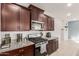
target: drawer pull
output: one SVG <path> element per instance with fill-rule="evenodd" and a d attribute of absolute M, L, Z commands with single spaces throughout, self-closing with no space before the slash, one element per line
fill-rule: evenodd
<path fill-rule="evenodd" d="M 24 50 L 25 49 L 21 49 L 20 51 L 19 49 L 19 52 L 23 52 Z"/>

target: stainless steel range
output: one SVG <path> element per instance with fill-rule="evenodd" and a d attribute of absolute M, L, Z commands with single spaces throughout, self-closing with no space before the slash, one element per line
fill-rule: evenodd
<path fill-rule="evenodd" d="M 35 42 L 35 46 L 36 48 L 41 46 L 41 45 L 49 43 L 47 42 L 49 41 L 41 37 L 41 34 L 37 33 L 35 34 L 29 34 L 28 36 L 29 40 L 33 42 L 34 44 Z"/>
<path fill-rule="evenodd" d="M 38 55 L 41 55 L 45 53 L 47 53 L 46 45 L 48 44 L 48 40 L 47 40 L 43 38 L 42 38 L 40 33 L 35 33 L 37 34 L 29 34 L 28 36 L 29 40 L 33 42 L 34 44 L 35 42 L 35 49 L 38 50 L 39 50 L 39 52 L 35 52 L 37 56 Z"/>

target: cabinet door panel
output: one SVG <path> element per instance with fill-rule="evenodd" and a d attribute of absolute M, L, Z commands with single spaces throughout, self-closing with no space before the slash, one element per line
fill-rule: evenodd
<path fill-rule="evenodd" d="M 0 4 L 0 32 L 1 30 L 1 2 Z"/>
<path fill-rule="evenodd" d="M 26 9 L 20 8 L 20 31 L 25 31 L 30 30 L 30 11 Z"/>
<path fill-rule="evenodd" d="M 35 52 L 34 51 L 35 47 L 34 49 L 34 45 L 32 45 L 24 48 L 24 52 L 23 55 L 26 56 L 33 56 Z"/>
<path fill-rule="evenodd" d="M 51 20 L 48 16 L 48 29 L 50 32 L 51 28 Z"/>
<path fill-rule="evenodd" d="M 46 32 L 48 28 L 47 23 L 47 16 L 44 20 L 44 29 Z"/>
<path fill-rule="evenodd" d="M 41 13 L 39 17 L 39 21 L 43 22 L 43 30 L 45 30 L 46 32 L 47 28 L 47 16 Z"/>
<path fill-rule="evenodd" d="M 48 28 L 47 30 L 49 31 L 53 31 L 54 29 L 54 19 L 53 18 L 48 16 L 48 26 L 47 24 Z"/>
<path fill-rule="evenodd" d="M 31 20 L 40 21 L 39 16 L 40 18 L 40 14 L 41 14 L 45 11 L 35 6 L 31 5 L 30 4 L 29 9 L 31 9 Z"/>
<path fill-rule="evenodd" d="M 18 30 L 18 27 L 16 26 L 20 26 L 18 24 L 19 17 L 18 13 L 19 7 L 13 4 L 9 4 L 5 3 L 7 4 L 2 4 L 2 21 L 1 19 L 2 23 L 1 21 L 2 25 L 1 23 L 2 29 L 0 30 L 5 31 L 14 31 Z"/>
<path fill-rule="evenodd" d="M 53 40 L 49 40 L 47 46 L 47 51 L 49 55 L 54 52 L 58 49 L 58 40 L 56 39 L 51 39 Z"/>
<path fill-rule="evenodd" d="M 38 19 L 38 15 L 37 17 L 38 13 L 37 14 L 38 10 L 34 7 L 30 7 L 31 11 L 31 20 L 36 20 L 37 22 Z"/>
<path fill-rule="evenodd" d="M 52 30 L 54 30 L 54 18 L 52 18 L 52 22 L 51 20 L 52 24 L 51 28 L 52 27 L 51 31 Z"/>
<path fill-rule="evenodd" d="M 50 30 L 54 30 L 54 20 L 51 16 L 50 21 Z"/>

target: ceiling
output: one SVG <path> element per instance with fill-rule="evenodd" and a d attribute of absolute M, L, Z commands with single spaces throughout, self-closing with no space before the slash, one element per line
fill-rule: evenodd
<path fill-rule="evenodd" d="M 45 10 L 45 14 L 47 14 L 55 18 L 63 20 L 66 20 L 69 19 L 67 20 L 72 19 L 76 20 L 77 19 L 78 21 L 79 17 L 79 3 L 72 3 L 72 6 L 71 7 L 67 7 L 67 3 L 31 3 L 34 5 L 44 10 Z M 31 4 L 29 3 L 25 4 L 20 4 L 26 6 L 27 7 Z M 68 12 L 69 13 L 71 13 L 71 16 L 67 17 Z"/>

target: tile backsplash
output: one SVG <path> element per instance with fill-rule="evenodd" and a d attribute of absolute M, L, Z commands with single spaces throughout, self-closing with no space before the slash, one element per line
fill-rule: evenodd
<path fill-rule="evenodd" d="M 0 41 L 1 44 L 1 39 L 5 37 L 5 34 L 10 34 L 11 38 L 12 42 L 13 41 L 17 38 L 17 34 L 22 34 L 22 38 L 28 37 L 28 34 L 34 34 L 42 32 L 43 33 L 43 37 L 45 37 L 47 32 L 51 32 L 51 36 L 59 37 L 57 36 L 59 35 L 55 35 L 57 34 L 53 32 L 55 31 L 10 31 L 8 32 L 1 32 L 1 36 Z"/>
<path fill-rule="evenodd" d="M 43 37 L 45 37 L 47 32 L 50 32 L 52 37 L 55 36 L 53 37 L 58 37 L 59 39 L 59 37 L 56 32 L 55 34 L 55 31 L 19 31 L 21 32 L 17 31 L 12 31 L 8 32 L 1 32 L 0 35 L 1 33 L 0 37 L 1 35 L 0 40 L 0 46 L 1 44 L 2 37 L 3 39 L 5 36 L 5 34 L 10 34 L 11 40 L 11 44 L 12 48 L 16 47 L 15 43 L 16 44 L 17 33 L 18 34 L 22 34 L 22 38 L 29 37 L 28 36 L 28 34 L 35 34 L 36 35 L 38 33 L 42 32 L 43 33 Z M 22 39 L 22 43 L 25 43 L 27 41 L 23 39 Z M 18 48 L 20 46 L 19 44 Z M 21 42 L 20 41 L 20 43 L 21 43 Z M 8 51 L 8 48 L 7 49 Z"/>
<path fill-rule="evenodd" d="M 45 35 L 47 32 L 48 31 L 11 31 L 9 32 L 1 32 L 1 38 L 4 38 L 5 36 L 5 34 L 10 34 L 11 38 L 12 39 L 16 39 L 16 35 L 18 34 L 22 34 L 22 36 L 23 38 L 28 36 L 28 34 L 34 34 L 42 32 L 44 37 Z M 52 30 L 51 33 L 53 32 Z"/>
<path fill-rule="evenodd" d="M 22 34 L 22 38 L 24 38 L 28 36 L 28 34 L 35 33 L 41 33 L 38 31 L 11 31 L 9 32 L 1 32 L 0 35 L 1 33 L 0 37 L 1 35 L 0 39 L 0 43 L 1 45 L 1 41 L 4 37 L 5 39 L 5 34 L 10 34 L 11 40 L 13 42 L 16 40 L 17 36 L 17 34 Z"/>
<path fill-rule="evenodd" d="M 16 39 L 16 35 L 18 34 L 22 34 L 22 38 L 27 37 L 29 33 L 30 34 L 34 33 L 37 34 L 35 33 L 40 33 L 40 31 L 23 31 L 19 32 L 1 32 L 1 38 L 4 38 L 5 36 L 5 34 L 10 34 L 11 38 L 12 39 Z"/>

